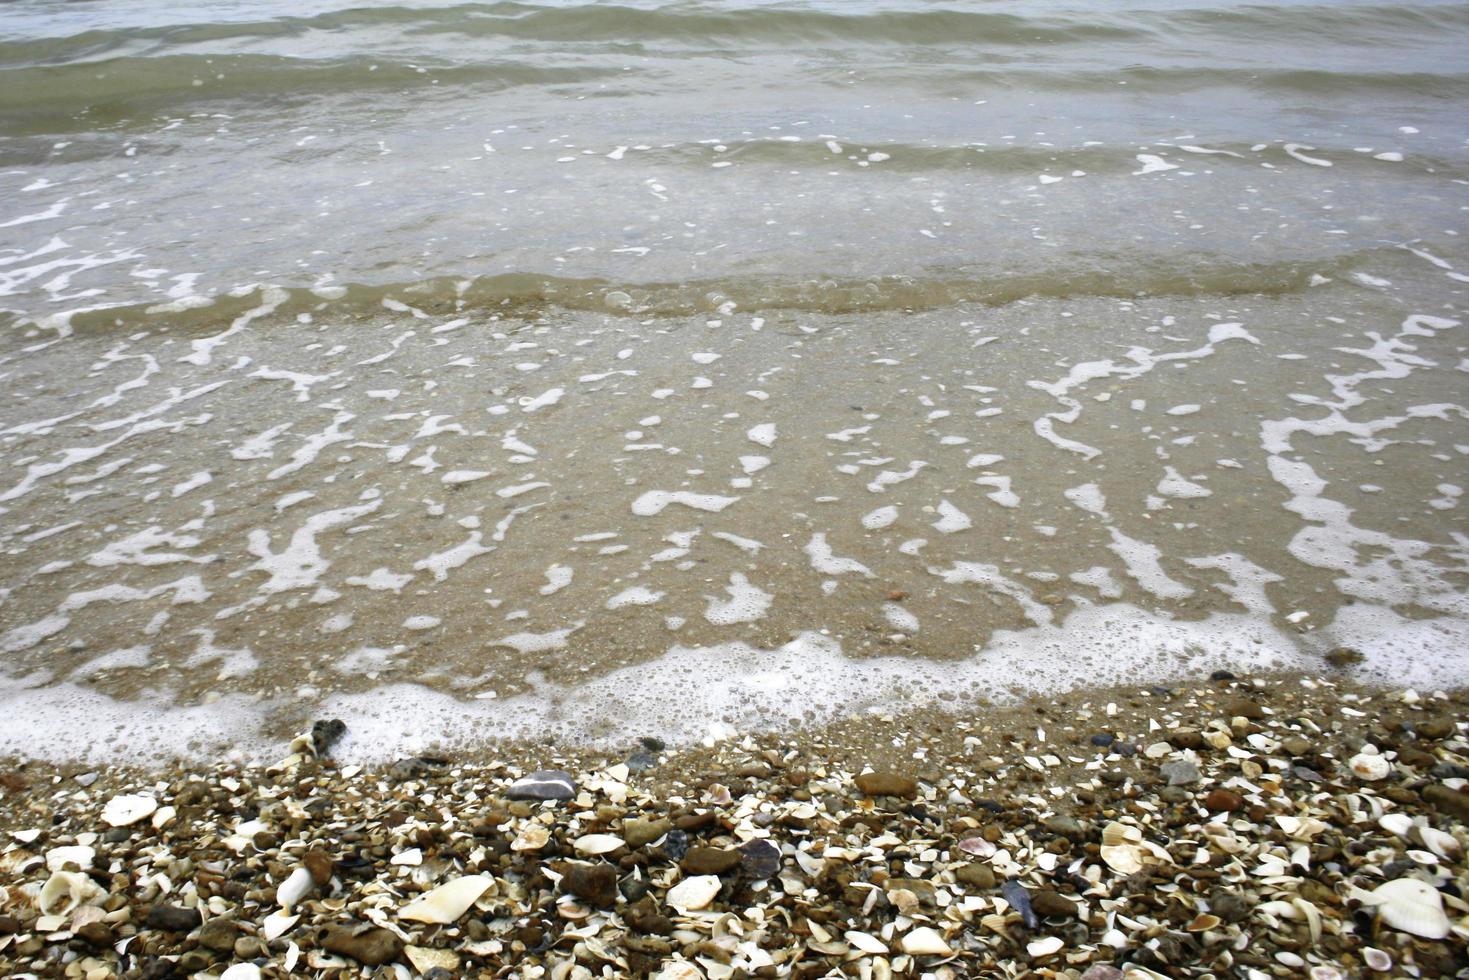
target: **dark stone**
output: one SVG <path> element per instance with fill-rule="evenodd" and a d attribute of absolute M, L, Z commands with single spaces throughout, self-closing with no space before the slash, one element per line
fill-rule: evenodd
<path fill-rule="evenodd" d="M 1130 758 L 1135 756 L 1138 750 L 1135 744 L 1128 742 L 1119 742 L 1114 745 L 1114 752 L 1120 756 Z"/>
<path fill-rule="evenodd" d="M 672 825 L 669 821 L 660 819 L 629 819 L 624 821 L 622 829 L 622 836 L 627 846 L 633 850 L 648 844 L 660 838 L 672 829 Z"/>
<path fill-rule="evenodd" d="M 1174 748 L 1183 749 L 1199 750 L 1204 749 L 1206 744 L 1201 733 L 1197 730 L 1185 729 L 1167 734 L 1167 740 Z"/>
<path fill-rule="evenodd" d="M 447 765 L 449 760 L 428 756 L 419 756 L 397 760 L 390 765 L 388 771 L 389 776 L 396 780 L 416 779 L 430 776 Z"/>
<path fill-rule="evenodd" d="M 859 775 L 854 779 L 858 789 L 867 796 L 892 796 L 913 800 L 917 794 L 917 784 L 912 778 L 889 772 L 873 772 Z"/>
<path fill-rule="evenodd" d="M 577 784 L 572 774 L 559 770 L 542 770 L 533 772 L 514 782 L 508 790 L 507 795 L 510 799 L 564 801 L 574 798 L 577 790 Z"/>
<path fill-rule="evenodd" d="M 1046 819 L 1044 823 L 1045 828 L 1054 834 L 1075 841 L 1080 841 L 1086 838 L 1088 834 L 1086 827 L 1074 817 L 1057 815 Z"/>
<path fill-rule="evenodd" d="M 1338 647 L 1329 651 L 1324 655 L 1324 659 L 1335 668 L 1342 669 L 1360 663 L 1364 660 L 1364 656 L 1358 651 L 1348 647 Z"/>
<path fill-rule="evenodd" d="M 637 773 L 648 771 L 656 766 L 657 760 L 653 755 L 645 751 L 637 751 L 628 756 L 624 763 L 630 772 Z"/>
<path fill-rule="evenodd" d="M 1076 916 L 1077 906 L 1075 902 L 1051 889 L 1042 889 L 1032 897 L 1031 904 L 1036 914 L 1042 917 L 1072 917 Z"/>
<path fill-rule="evenodd" d="M 659 738 L 648 736 L 640 739 L 640 744 L 649 751 L 655 753 L 663 751 L 666 747 L 665 742 Z"/>
<path fill-rule="evenodd" d="M 198 909 L 164 905 L 155 905 L 149 911 L 146 921 L 150 928 L 176 932 L 188 932 L 198 927 L 203 919 Z"/>
<path fill-rule="evenodd" d="M 220 918 L 213 918 L 200 929 L 198 939 L 200 945 L 220 953 L 232 953 L 238 936 L 238 926 L 232 921 Z"/>
<path fill-rule="evenodd" d="M 319 756 L 328 754 L 333 745 L 346 733 L 347 727 L 339 718 L 328 720 L 317 720 L 312 727 L 311 736 L 314 750 Z"/>
<path fill-rule="evenodd" d="M 1451 815 L 1461 821 L 1469 822 L 1469 795 L 1440 784 L 1431 784 L 1421 791 L 1422 798 L 1441 812 Z"/>
<path fill-rule="evenodd" d="M 705 811 L 700 813 L 686 814 L 675 819 L 674 823 L 677 828 L 685 831 L 696 832 L 712 826 L 717 822 L 718 816 L 714 811 Z"/>
<path fill-rule="evenodd" d="M 986 864 L 970 864 L 959 867 L 955 872 L 956 880 L 964 884 L 983 890 L 991 890 L 996 886 L 997 880 L 991 867 Z"/>
<path fill-rule="evenodd" d="M 680 863 L 681 868 L 689 875 L 717 875 L 732 869 L 741 862 L 741 853 L 737 850 L 732 850 L 702 846 L 695 846 L 690 849 Z"/>
<path fill-rule="evenodd" d="M 1226 681 L 1235 680 L 1236 676 L 1230 671 L 1221 669 L 1214 671 L 1210 674 L 1210 680 L 1217 681 Z"/>
<path fill-rule="evenodd" d="M 646 935 L 654 934 L 667 935 L 673 931 L 673 922 L 667 917 L 659 913 L 651 898 L 645 898 L 623 911 L 623 918 L 633 931 Z"/>
<path fill-rule="evenodd" d="M 603 863 L 594 865 L 582 864 L 573 864 L 568 866 L 561 883 L 569 892 L 597 906 L 606 907 L 615 904 L 619 893 L 617 886 L 617 871 L 610 865 Z"/>
<path fill-rule="evenodd" d="M 1259 704 L 1247 698 L 1240 697 L 1230 699 L 1223 704 L 1223 711 L 1231 717 L 1243 717 L 1253 720 L 1258 720 L 1265 717 L 1264 710 Z"/>
<path fill-rule="evenodd" d="M 334 870 L 334 863 L 328 854 L 319 848 L 313 848 L 306 853 L 303 858 L 303 863 L 311 875 L 314 883 L 319 887 L 327 885 L 331 880 Z"/>
<path fill-rule="evenodd" d="M 106 922 L 97 921 L 84 924 L 75 933 L 92 946 L 100 949 L 109 947 L 115 942 L 115 936 L 110 926 Z"/>
<path fill-rule="evenodd" d="M 178 971 L 178 965 L 175 961 L 158 957 L 154 957 L 143 962 L 140 973 L 141 980 L 166 980 L 177 975 Z"/>
<path fill-rule="evenodd" d="M 1249 904 L 1242 894 L 1222 888 L 1216 890 L 1209 895 L 1209 902 L 1210 910 L 1216 915 L 1227 922 L 1239 922 L 1248 915 L 1250 910 Z"/>
<path fill-rule="evenodd" d="M 746 842 L 738 848 L 741 855 L 740 868 L 742 876 L 750 880 L 765 880 L 777 874 L 781 865 L 781 853 L 779 848 L 768 840 L 757 839 Z"/>
<path fill-rule="evenodd" d="M 196 948 L 182 954 L 178 961 L 179 966 L 186 974 L 191 975 L 208 969 L 212 964 L 215 958 L 211 952 L 201 948 Z"/>
<path fill-rule="evenodd" d="M 16 917 L 9 915 L 0 915 L 0 935 L 12 935 L 22 931 L 22 923 Z"/>
<path fill-rule="evenodd" d="M 1238 794 L 1223 788 L 1216 788 L 1207 795 L 1203 802 L 1204 807 L 1212 813 L 1235 812 L 1241 810 L 1245 805 L 1245 800 Z"/>
<path fill-rule="evenodd" d="M 1107 747 L 1112 745 L 1116 740 L 1116 736 L 1109 733 L 1100 733 L 1091 736 L 1090 739 L 1091 744 L 1098 747 Z"/>
<path fill-rule="evenodd" d="M 322 947 L 331 952 L 346 956 L 370 966 L 380 965 L 397 959 L 403 951 L 403 942 L 397 935 L 387 929 L 344 926 L 333 926 L 326 929 L 321 939 Z"/>

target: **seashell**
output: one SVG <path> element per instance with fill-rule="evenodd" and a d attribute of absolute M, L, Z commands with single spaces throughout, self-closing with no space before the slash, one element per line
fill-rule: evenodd
<path fill-rule="evenodd" d="M 705 909 L 714 899 L 723 885 L 719 876 L 709 875 L 686 878 L 668 892 L 665 901 L 670 905 L 682 912 Z"/>
<path fill-rule="evenodd" d="M 152 797 L 137 795 L 120 795 L 108 801 L 103 810 L 102 818 L 110 827 L 120 827 L 127 826 L 152 815 L 158 808 L 157 801 Z"/>
<path fill-rule="evenodd" d="M 426 893 L 403 908 L 399 914 L 400 918 L 419 922 L 445 924 L 457 921 L 491 885 L 493 880 L 488 875 L 473 875 L 456 878 Z"/>
<path fill-rule="evenodd" d="M 77 932 L 84 926 L 92 923 L 102 921 L 106 915 L 102 908 L 94 905 L 82 905 L 75 910 L 67 927 L 72 932 Z"/>
<path fill-rule="evenodd" d="M 251 963 L 237 963 L 228 968 L 220 975 L 220 980 L 261 980 L 262 974 L 259 967 Z"/>
<path fill-rule="evenodd" d="M 845 933 L 845 938 L 852 946 L 865 953 L 881 955 L 889 952 L 887 945 L 875 936 L 868 933 L 852 930 Z"/>
<path fill-rule="evenodd" d="M 533 851 L 542 849 L 550 840 L 550 830 L 544 826 L 539 824 L 533 824 L 523 830 L 510 845 L 512 850 L 519 851 Z"/>
<path fill-rule="evenodd" d="M 980 837 L 973 837 L 959 841 L 958 848 L 965 853 L 983 858 L 988 858 L 996 852 L 996 845 Z"/>
<path fill-rule="evenodd" d="M 1413 826 L 1413 820 L 1403 813 L 1389 813 L 1381 817 L 1378 821 L 1378 825 L 1385 830 L 1400 837 L 1407 837 Z"/>
<path fill-rule="evenodd" d="M 289 914 L 284 911 L 278 910 L 265 917 L 262 921 L 262 934 L 268 942 L 274 940 L 288 931 L 300 918 L 299 914 Z"/>
<path fill-rule="evenodd" d="M 297 868 L 278 887 L 276 891 L 276 901 L 283 909 L 288 910 L 308 894 L 314 888 L 314 880 L 309 870 L 303 866 Z"/>
<path fill-rule="evenodd" d="M 1222 921 L 1218 916 L 1207 913 L 1201 913 L 1186 925 L 1187 932 L 1204 932 L 1218 927 Z"/>
<path fill-rule="evenodd" d="M 83 845 L 74 845 L 57 847 L 46 852 L 45 861 L 48 871 L 54 872 L 61 871 L 66 864 L 70 863 L 81 869 L 89 868 L 93 863 L 96 853 L 95 848 Z"/>
<path fill-rule="evenodd" d="M 160 830 L 172 823 L 176 818 L 177 812 L 176 808 L 170 805 L 159 808 L 152 816 L 151 824 L 155 829 Z"/>
<path fill-rule="evenodd" d="M 1452 834 L 1430 827 L 1422 826 L 1417 828 L 1417 834 L 1424 846 L 1440 857 L 1447 858 L 1459 855 L 1462 851 L 1462 847 L 1459 841 Z"/>
<path fill-rule="evenodd" d="M 59 871 L 52 874 L 44 884 L 36 899 L 38 909 L 44 915 L 64 916 L 79 906 L 89 903 L 105 894 L 101 888 L 86 875 L 74 872 Z"/>
<path fill-rule="evenodd" d="M 1129 844 L 1121 844 L 1100 847 L 1100 852 L 1102 859 L 1111 869 L 1120 874 L 1131 875 L 1141 871 L 1143 867 L 1137 846 Z"/>
<path fill-rule="evenodd" d="M 1118 846 L 1128 843 L 1135 843 L 1140 842 L 1142 838 L 1141 831 L 1136 827 L 1122 824 L 1114 821 L 1109 823 L 1104 827 L 1102 835 L 1102 843 L 1106 846 Z"/>
<path fill-rule="evenodd" d="M 1392 771 L 1392 764 L 1381 755 L 1363 752 L 1349 759 L 1349 766 L 1359 779 L 1366 781 L 1376 781 L 1386 778 Z"/>
<path fill-rule="evenodd" d="M 422 865 L 423 857 L 421 849 L 414 847 L 395 853 L 390 860 L 390 865 L 416 867 Z"/>
<path fill-rule="evenodd" d="M 612 852 L 625 845 L 624 840 L 620 837 L 608 834 L 590 834 L 578 838 L 574 844 L 575 849 L 580 853 L 587 855 L 599 855 Z"/>
<path fill-rule="evenodd" d="M 919 907 L 920 901 L 915 893 L 910 890 L 900 888 L 892 890 L 888 894 L 889 901 L 903 914 L 910 914 Z M 875 897 L 875 895 L 869 895 L 869 901 Z M 864 908 L 864 913 L 871 911 Z"/>
<path fill-rule="evenodd" d="M 451 950 L 436 949 L 412 945 L 406 945 L 403 952 L 418 973 L 425 974 L 436 968 L 441 969 L 453 974 L 458 972 L 460 960 L 458 954 Z"/>
<path fill-rule="evenodd" d="M 946 956 L 951 955 L 952 951 L 939 933 L 929 927 L 920 927 L 905 934 L 900 941 L 900 946 L 905 953 L 912 956 L 923 956 L 927 955 Z"/>
<path fill-rule="evenodd" d="M 656 976 L 654 980 L 706 980 L 705 974 L 694 964 L 684 961 L 667 962 Z"/>
<path fill-rule="evenodd" d="M 1431 885 L 1415 878 L 1399 878 L 1380 885 L 1363 899 L 1366 903 L 1377 907 L 1379 915 L 1389 926 L 1422 938 L 1439 939 L 1446 937 L 1450 929 L 1450 922 L 1443 909 L 1442 898 Z"/>
<path fill-rule="evenodd" d="M 1323 965 L 1319 965 L 1311 968 L 1308 974 L 1309 980 L 1347 980 L 1346 974 L 1340 970 L 1333 966 Z"/>
<path fill-rule="evenodd" d="M 591 909 L 586 906 L 574 901 L 564 901 L 557 904 L 557 913 L 559 917 L 573 922 L 584 920 L 591 915 Z"/>
<path fill-rule="evenodd" d="M 1027 944 L 1027 952 L 1033 958 L 1040 958 L 1052 955 L 1060 950 L 1064 945 L 1062 940 L 1058 937 L 1050 936 L 1033 941 Z"/>
<path fill-rule="evenodd" d="M 1364 946 L 1361 951 L 1364 961 L 1370 969 L 1379 972 L 1386 972 L 1392 969 L 1393 961 L 1391 955 L 1379 949 Z"/>

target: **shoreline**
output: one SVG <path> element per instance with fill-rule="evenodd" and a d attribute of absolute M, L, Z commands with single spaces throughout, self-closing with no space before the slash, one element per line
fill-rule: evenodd
<path fill-rule="evenodd" d="M 273 766 L 61 767 L 12 761 L 3 767 L 6 897 L 0 916 L 0 956 L 19 976 L 226 976 L 347 975 L 361 963 L 398 962 L 422 977 L 642 975 L 673 977 L 1040 976 L 1447 976 L 1469 968 L 1469 872 L 1466 868 L 1469 692 L 1371 691 L 1336 681 L 1277 675 L 1138 689 L 1110 688 L 969 713 L 874 716 L 804 731 L 740 736 L 677 750 L 573 753 L 522 742 L 491 763 L 416 758 L 382 766 L 341 765 L 306 751 Z M 532 770 L 564 770 L 576 786 L 567 802 L 517 799 L 516 781 Z M 560 795 L 558 777 L 541 778 L 538 792 Z"/>

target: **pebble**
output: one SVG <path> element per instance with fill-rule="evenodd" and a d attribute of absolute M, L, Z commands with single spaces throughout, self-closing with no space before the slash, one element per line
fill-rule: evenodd
<path fill-rule="evenodd" d="M 346 956 L 368 966 L 377 966 L 397 959 L 403 951 L 404 943 L 396 934 L 385 928 L 363 928 L 359 926 L 330 926 L 322 936 L 322 945 L 326 950 Z"/>
<path fill-rule="evenodd" d="M 1003 885 L 1001 891 L 1002 896 L 1021 917 L 1027 928 L 1035 929 L 1039 924 L 1039 919 L 1033 907 L 1029 892 L 1022 883 L 1012 878 L 1006 880 Z"/>
<path fill-rule="evenodd" d="M 1167 778 L 1169 786 L 1177 786 L 1186 785 L 1198 782 L 1200 778 L 1198 767 L 1193 763 L 1186 760 L 1178 760 L 1162 764 L 1159 768 L 1159 773 Z"/>
<path fill-rule="evenodd" d="M 155 905 L 149 910 L 146 921 L 150 927 L 175 932 L 188 932 L 198 927 L 203 919 L 197 908 L 187 908 L 170 905 Z"/>
<path fill-rule="evenodd" d="M 539 770 L 517 780 L 509 787 L 506 794 L 509 799 L 516 800 L 563 801 L 574 799 L 577 792 L 576 780 L 570 773 L 560 770 Z"/>
<path fill-rule="evenodd" d="M 727 850 L 703 846 L 693 846 L 679 863 L 681 867 L 687 874 L 698 875 L 716 875 L 732 869 L 741 863 L 741 853 L 737 850 Z"/>
<path fill-rule="evenodd" d="M 912 799 L 917 796 L 917 783 L 911 778 L 890 772 L 869 772 L 856 776 L 855 782 L 859 790 L 867 796 L 891 796 Z"/>
<path fill-rule="evenodd" d="M 741 875 L 748 880 L 765 880 L 777 874 L 781 866 L 781 850 L 768 840 L 756 839 L 747 842 L 739 847 Z"/>
<path fill-rule="evenodd" d="M 1237 812 L 1245 807 L 1245 799 L 1238 794 L 1223 788 L 1216 788 L 1205 797 L 1203 804 L 1206 809 L 1213 813 Z"/>
<path fill-rule="evenodd" d="M 563 887 L 572 894 L 598 906 L 605 907 L 613 905 L 618 898 L 617 880 L 618 876 L 614 868 L 606 863 L 594 864 L 575 863 L 567 866 L 562 881 Z"/>
<path fill-rule="evenodd" d="M 622 829 L 623 840 L 630 849 L 636 849 L 657 840 L 673 829 L 671 822 L 665 819 L 629 819 L 624 821 Z"/>

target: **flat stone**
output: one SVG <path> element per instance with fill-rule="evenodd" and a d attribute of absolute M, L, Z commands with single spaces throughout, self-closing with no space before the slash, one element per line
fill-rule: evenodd
<path fill-rule="evenodd" d="M 1452 789 L 1441 784 L 1432 784 L 1422 790 L 1421 794 L 1424 800 L 1442 812 L 1455 817 L 1461 821 L 1469 822 L 1469 795 Z"/>
<path fill-rule="evenodd" d="M 764 880 L 773 876 L 779 871 L 781 864 L 781 853 L 779 848 L 768 840 L 757 839 L 746 842 L 737 849 L 741 853 L 740 863 L 740 871 L 745 878 L 751 880 Z"/>
<path fill-rule="evenodd" d="M 1159 772 L 1167 779 L 1170 786 L 1186 785 L 1198 782 L 1200 778 L 1199 770 L 1194 763 L 1182 760 L 1164 763 L 1159 768 Z"/>
<path fill-rule="evenodd" d="M 868 796 L 892 796 L 913 800 L 917 794 L 917 784 L 913 779 L 891 772 L 872 772 L 859 775 L 854 780 L 859 790 Z"/>
<path fill-rule="evenodd" d="M 236 940 L 238 936 L 238 927 L 234 922 L 227 919 L 213 918 L 200 929 L 198 939 L 200 945 L 220 953 L 233 953 Z"/>
<path fill-rule="evenodd" d="M 543 770 L 533 772 L 515 781 L 507 791 L 507 797 L 516 800 L 566 801 L 575 797 L 577 790 L 575 778 L 569 773 L 561 770 Z"/>
<path fill-rule="evenodd" d="M 176 932 L 188 932 L 198 927 L 203 919 L 198 909 L 166 905 L 155 905 L 149 910 L 146 921 L 150 928 Z"/>
<path fill-rule="evenodd" d="M 1076 903 L 1070 899 L 1051 889 L 1044 889 L 1037 892 L 1032 896 L 1031 904 L 1036 914 L 1042 917 L 1075 917 L 1077 909 Z"/>
<path fill-rule="evenodd" d="M 619 894 L 617 886 L 618 877 L 615 869 L 610 864 L 600 863 L 598 864 L 572 864 L 567 866 L 562 885 L 567 891 L 597 906 L 606 907 L 615 904 Z"/>
<path fill-rule="evenodd" d="M 978 864 L 969 864 L 956 869 L 954 873 L 957 880 L 964 884 L 984 890 L 996 888 L 997 880 L 991 866 Z"/>
<path fill-rule="evenodd" d="M 1231 717 L 1243 717 L 1253 720 L 1265 718 L 1265 712 L 1259 704 L 1247 698 L 1241 697 L 1234 697 L 1224 702 L 1223 711 Z"/>
<path fill-rule="evenodd" d="M 321 945 L 327 950 L 353 959 L 368 966 L 380 965 L 397 959 L 403 951 L 403 941 L 394 933 L 386 929 L 372 927 L 358 932 L 359 927 L 333 926 L 326 929 Z"/>
<path fill-rule="evenodd" d="M 662 819 L 630 819 L 623 822 L 622 837 L 629 849 L 636 849 L 657 840 L 674 828 L 669 821 Z"/>
<path fill-rule="evenodd" d="M 1045 828 L 1052 833 L 1076 841 L 1084 840 L 1088 835 L 1088 831 L 1082 823 L 1073 817 L 1062 815 L 1057 815 L 1046 819 L 1044 823 Z"/>
<path fill-rule="evenodd" d="M 728 850 L 703 846 L 695 846 L 690 848 L 681 862 L 681 868 L 689 875 L 716 875 L 731 870 L 740 863 L 742 855 L 738 850 Z"/>

